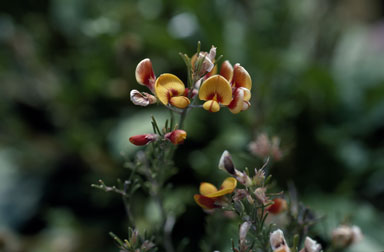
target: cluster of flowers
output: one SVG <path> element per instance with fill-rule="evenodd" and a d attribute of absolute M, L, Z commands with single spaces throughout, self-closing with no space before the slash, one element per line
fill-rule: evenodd
<path fill-rule="evenodd" d="M 157 77 L 154 72 L 151 60 L 147 58 L 143 60 L 137 65 L 135 73 L 136 79 L 139 84 L 145 86 L 153 93 L 141 92 L 135 89 L 130 92 L 130 99 L 135 105 L 146 106 L 160 102 L 169 109 L 181 113 L 190 108 L 197 107 L 201 107 L 210 112 L 218 112 L 221 106 L 226 106 L 232 113 L 236 114 L 249 108 L 250 104 L 252 82 L 249 73 L 239 64 L 231 65 L 229 61 L 224 61 L 221 66 L 220 73 L 217 73 L 217 66 L 215 65 L 216 49 L 214 46 L 209 52 L 200 52 L 194 55 L 191 59 L 187 58 L 191 69 L 187 69 L 191 76 L 191 85 L 188 89 L 184 84 L 176 75 L 169 73 L 164 73 Z M 144 134 L 131 137 L 130 142 L 136 145 L 145 145 L 153 141 L 159 140 L 161 136 L 154 134 Z M 164 139 L 170 140 L 174 144 L 182 143 L 186 136 L 186 132 L 180 129 L 165 133 Z M 205 102 L 201 105 L 193 105 L 196 97 Z"/>
<path fill-rule="evenodd" d="M 203 108 L 211 112 L 218 112 L 221 105 L 228 107 L 232 113 L 237 113 L 248 109 L 250 105 L 251 92 L 250 91 L 252 84 L 250 76 L 246 70 L 239 64 L 231 65 L 228 61 L 224 61 L 221 66 L 220 73 L 217 75 L 217 67 L 215 66 L 216 48 L 212 47 L 209 53 L 205 52 L 200 52 L 198 57 L 195 53 L 191 60 L 192 72 L 195 76 L 201 77 L 190 88 L 186 88 L 183 82 L 175 75 L 169 73 L 165 73 L 156 78 L 150 59 L 143 59 L 137 66 L 135 75 L 138 83 L 145 86 L 151 91 L 153 95 L 133 89 L 130 94 L 131 100 L 135 105 L 146 106 L 156 103 L 158 99 L 164 106 L 172 106 L 181 109 L 187 108 L 190 104 L 192 99 L 198 94 L 199 99 L 205 101 Z"/>
<path fill-rule="evenodd" d="M 288 202 L 279 194 L 267 193 L 267 185 L 270 177 L 265 177 L 264 167 L 258 170 L 256 168 L 254 176 L 250 177 L 248 172 L 242 172 L 236 169 L 229 151 L 224 151 L 219 162 L 219 169 L 223 170 L 232 176 L 226 178 L 219 189 L 210 183 L 204 182 L 200 184 L 199 193 L 194 195 L 195 202 L 206 211 L 212 211 L 215 209 L 231 209 L 239 213 L 235 205 L 244 199 L 251 206 L 255 209 L 258 209 L 257 214 L 261 220 L 267 220 L 268 215 L 278 215 L 288 210 Z M 289 252 L 293 251 L 306 252 L 320 252 L 322 248 L 318 242 L 307 236 L 304 241 L 304 247 L 300 250 L 290 248 L 286 241 L 282 230 L 278 229 L 269 234 L 269 241 L 273 252 Z M 362 236 L 360 228 L 356 226 L 342 225 L 333 230 L 331 239 L 333 248 L 345 248 L 361 240 Z M 234 249 L 234 251 L 250 251 L 246 238 L 248 232 L 257 221 L 248 217 L 246 217 L 244 222 L 240 225 L 239 234 L 239 249 Z M 244 189 L 236 188 L 238 182 L 243 185 Z M 248 214 L 240 213 L 240 217 Z"/>
<path fill-rule="evenodd" d="M 272 248 L 274 252 L 291 252 L 291 250 L 287 244 L 286 240 L 285 239 L 284 234 L 282 230 L 278 229 L 271 233 L 270 238 L 270 243 Z M 304 248 L 299 251 L 300 252 L 320 252 L 321 250 L 321 245 L 319 244 L 314 240 L 307 236 L 305 239 L 304 244 Z"/>
<path fill-rule="evenodd" d="M 251 178 L 246 172 L 242 172 L 236 169 L 229 151 L 224 151 L 219 162 L 219 169 L 223 170 L 232 176 L 224 180 L 219 190 L 212 184 L 205 182 L 201 183 L 199 189 L 200 194 L 195 194 L 194 197 L 195 202 L 204 209 L 208 209 L 221 208 L 229 204 L 231 202 L 224 195 L 229 195 L 234 192 L 234 194 L 232 198 L 235 202 L 246 198 L 248 202 L 252 205 L 256 203 L 255 200 L 256 200 L 265 207 L 267 211 L 272 214 L 279 214 L 287 209 L 287 204 L 286 200 L 280 197 L 270 199 L 266 193 L 267 189 L 265 182 L 266 178 L 263 168 L 259 169 L 260 170 L 255 169 L 255 175 Z M 244 189 L 236 189 L 238 181 L 246 188 Z"/>

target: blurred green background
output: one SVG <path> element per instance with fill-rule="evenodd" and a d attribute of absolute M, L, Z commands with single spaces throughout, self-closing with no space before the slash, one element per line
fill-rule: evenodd
<path fill-rule="evenodd" d="M 167 198 L 166 204 L 178 217 L 173 237 L 177 244 L 186 244 L 185 251 L 214 250 L 229 251 L 230 241 L 227 237 L 235 237 L 237 227 L 232 226 L 207 242 L 218 227 L 214 216 L 205 220 L 206 214 L 191 200 L 201 181 L 219 182 L 226 175 L 217 170 L 217 161 L 225 148 L 232 153 L 238 167 L 261 167 L 263 161 L 250 156 L 247 145 L 261 132 L 280 137 L 284 158 L 271 164 L 271 172 L 283 190 L 293 181 L 302 201 L 327 220 L 317 228 L 324 240 L 339 222 L 347 218 L 362 228 L 365 239 L 349 251 L 378 251 L 384 248 L 384 0 L 346 0 L 183 0 L 179 1 L 163 0 L 27 0 L 23 1 L 1 1 L 0 7 L 0 251 L 57 251 L 61 252 L 94 251 L 118 251 L 107 233 L 113 231 L 123 238 L 127 235 L 126 219 L 122 203 L 118 195 L 105 193 L 89 187 L 100 178 L 112 185 L 118 177 L 125 178 L 129 171 L 123 165 L 139 148 L 128 143 L 129 136 L 150 132 L 150 116 L 154 115 L 161 121 L 168 115 L 161 106 L 135 108 L 129 99 L 129 91 L 133 88 L 146 91 L 134 81 L 135 66 L 142 58 L 151 57 L 156 75 L 170 71 L 186 81 L 186 71 L 178 52 L 194 54 L 197 41 L 201 40 L 204 51 L 214 45 L 233 64 L 239 61 L 253 77 L 252 109 L 235 116 L 226 110 L 214 114 L 194 109 L 185 123 L 189 138 L 176 154 L 176 164 L 181 170 L 170 182 L 174 187 Z M 144 194 L 139 193 L 133 205 L 142 227 L 150 227 L 149 221 L 156 221 L 153 207 Z"/>

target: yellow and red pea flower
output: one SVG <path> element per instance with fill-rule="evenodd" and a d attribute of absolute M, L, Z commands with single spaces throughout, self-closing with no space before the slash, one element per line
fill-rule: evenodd
<path fill-rule="evenodd" d="M 165 139 L 167 139 L 175 145 L 183 143 L 187 136 L 187 135 L 186 131 L 178 129 L 164 135 Z"/>
<path fill-rule="evenodd" d="M 129 138 L 129 141 L 133 144 L 138 146 L 142 146 L 147 144 L 158 139 L 159 136 L 156 134 L 143 134 L 141 135 L 136 135 Z"/>
<path fill-rule="evenodd" d="M 156 77 L 153 70 L 152 64 L 149 58 L 146 58 L 139 62 L 136 68 L 135 73 L 136 81 L 140 84 L 146 86 L 154 93 L 154 87 L 156 79 Z"/>
<path fill-rule="evenodd" d="M 251 97 L 251 92 L 250 92 L 252 85 L 252 81 L 250 76 L 248 72 L 239 64 L 235 64 L 233 70 L 233 74 L 231 82 L 233 99 L 232 100 L 228 107 L 232 113 L 236 114 L 242 111 L 246 110 L 251 106 L 249 101 Z M 227 74 L 226 72 L 230 72 L 230 69 L 224 71 L 224 73 Z M 225 68 L 229 68 L 228 64 L 226 64 Z"/>
<path fill-rule="evenodd" d="M 190 104 L 190 100 L 185 96 L 184 97 L 185 91 L 185 86 L 183 82 L 176 76 L 172 74 L 166 73 L 161 75 L 156 79 L 155 86 L 155 91 L 156 95 L 161 102 L 165 105 L 170 104 L 178 108 L 184 109 Z"/>
<path fill-rule="evenodd" d="M 219 75 L 213 75 L 204 81 L 201 86 L 199 92 L 199 99 L 206 101 L 203 105 L 203 108 L 211 112 L 218 112 L 220 109 L 220 104 L 227 105 L 231 103 L 232 97 L 232 89 L 229 83 L 223 76 Z"/>
<path fill-rule="evenodd" d="M 217 200 L 218 202 L 222 196 L 229 194 L 233 192 L 237 185 L 237 181 L 236 179 L 232 177 L 228 177 L 228 178 L 224 180 L 219 190 L 212 184 L 205 182 L 201 183 L 199 189 L 200 194 L 196 194 L 194 195 L 194 199 L 197 204 L 204 209 L 212 209 L 220 207 L 216 204 Z"/>

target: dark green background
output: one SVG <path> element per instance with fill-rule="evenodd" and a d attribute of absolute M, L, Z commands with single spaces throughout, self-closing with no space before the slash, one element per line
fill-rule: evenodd
<path fill-rule="evenodd" d="M 23 1 L 3 1 L 0 5 L 0 251 L 118 251 L 107 233 L 113 231 L 122 237 L 126 237 L 126 224 L 123 206 L 118 195 L 105 193 L 89 187 L 100 178 L 112 185 L 118 177 L 125 178 L 129 172 L 122 166 L 139 148 L 129 144 L 128 136 L 150 132 L 150 116 L 155 115 L 160 121 L 169 114 L 160 106 L 142 108 L 134 107 L 128 97 L 132 88 L 143 90 L 135 81 L 134 72 L 137 63 L 144 58 L 151 57 L 156 75 L 170 71 L 186 82 L 186 72 L 178 51 L 193 55 L 198 39 L 202 42 L 203 49 L 208 51 L 212 44 L 218 47 L 218 52 L 233 63 L 240 62 L 249 72 L 253 79 L 252 106 L 248 111 L 233 115 L 225 109 L 215 114 L 195 109 L 186 121 L 187 141 L 177 152 L 176 163 L 180 172 L 169 182 L 175 187 L 168 194 L 166 206 L 178 215 L 174 238 L 179 244 L 183 237 L 189 252 L 199 249 L 229 251 L 230 237 L 237 237 L 237 227 L 232 225 L 215 238 L 210 224 L 205 229 L 205 223 L 215 223 L 215 216 L 204 220 L 205 215 L 192 199 L 201 181 L 219 182 L 226 175 L 217 170 L 217 163 L 224 148 L 231 152 L 239 169 L 261 167 L 262 161 L 249 155 L 247 145 L 259 132 L 280 136 L 285 159 L 271 164 L 271 172 L 284 190 L 289 182 L 295 183 L 302 200 L 326 220 L 318 226 L 319 238 L 326 240 L 331 229 L 346 218 L 362 228 L 366 239 L 350 251 L 378 251 L 384 248 L 384 216 L 384 1 L 342 0 L 240 0 L 184 0 L 180 1 L 160 0 L 108 0 L 27 0 Z M 133 203 L 141 227 L 150 227 L 150 222 L 159 221 L 152 204 L 141 191 Z"/>

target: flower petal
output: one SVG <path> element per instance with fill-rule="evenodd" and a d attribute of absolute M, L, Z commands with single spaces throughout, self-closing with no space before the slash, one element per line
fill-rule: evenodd
<path fill-rule="evenodd" d="M 146 58 L 139 62 L 136 68 L 135 75 L 136 79 L 139 84 L 147 86 L 152 92 L 155 81 L 156 77 L 154 73 L 150 59 Z"/>
<path fill-rule="evenodd" d="M 130 94 L 130 98 L 133 104 L 134 103 L 135 105 L 144 106 L 148 106 L 148 105 L 156 103 L 157 101 L 156 97 L 152 95 L 145 92 L 142 92 L 142 93 L 137 90 L 133 89 L 135 90 L 131 90 Z"/>
<path fill-rule="evenodd" d="M 249 101 L 251 97 L 251 93 L 249 89 L 242 87 L 238 88 L 241 89 L 244 91 L 244 99 L 245 101 Z"/>
<path fill-rule="evenodd" d="M 252 84 L 251 78 L 249 74 L 240 64 L 236 64 L 234 67 L 232 83 L 232 86 L 239 88 L 240 87 L 244 87 L 250 90 L 251 90 Z"/>
<path fill-rule="evenodd" d="M 210 101 L 207 101 L 203 104 L 203 108 L 208 111 L 213 112 L 217 112 L 220 110 L 220 106 L 219 103 L 213 100 L 208 100 Z"/>
<path fill-rule="evenodd" d="M 171 97 L 171 99 L 169 101 L 170 104 L 178 108 L 184 109 L 185 108 L 190 104 L 190 100 L 187 97 L 183 96 L 173 96 L 175 97 Z"/>
<path fill-rule="evenodd" d="M 183 143 L 187 136 L 187 135 L 186 131 L 178 129 L 164 135 L 165 139 L 167 139 L 173 143 L 175 145 Z"/>
<path fill-rule="evenodd" d="M 229 110 L 234 114 L 236 114 L 242 111 L 244 104 L 243 106 L 244 100 L 244 89 L 236 88 L 233 95 L 233 99 L 231 102 L 228 106 Z"/>
<path fill-rule="evenodd" d="M 221 186 L 221 190 L 230 190 L 231 193 L 234 189 L 235 189 L 237 185 L 237 181 L 236 179 L 232 177 L 228 177 L 228 178 L 224 180 Z"/>
<path fill-rule="evenodd" d="M 235 178 L 231 177 L 229 177 L 222 183 L 221 188 L 221 189 L 216 192 L 213 192 L 204 196 L 208 197 L 209 198 L 214 198 L 222 196 L 228 194 L 232 193 L 236 187 L 237 183 L 237 181 Z"/>
<path fill-rule="evenodd" d="M 172 74 L 167 73 L 159 76 L 156 80 L 155 87 L 155 91 L 158 98 L 164 105 L 167 105 L 172 96 L 179 96 L 183 94 L 184 94 L 185 88 L 184 83 L 176 76 Z"/>
<path fill-rule="evenodd" d="M 201 207 L 205 209 L 213 209 L 218 207 L 215 205 L 215 201 L 214 199 L 203 196 L 204 195 L 195 194 L 194 197 L 195 202 Z"/>
<path fill-rule="evenodd" d="M 213 75 L 203 82 L 200 88 L 199 92 L 199 96 L 200 100 L 214 100 L 224 105 L 228 105 L 231 102 L 232 98 L 232 89 L 229 83 L 225 78 L 220 75 Z"/>
<path fill-rule="evenodd" d="M 206 196 L 210 194 L 214 193 L 218 191 L 216 187 L 212 184 L 210 183 L 204 182 L 200 184 L 199 191 L 201 195 Z"/>
<path fill-rule="evenodd" d="M 220 71 L 220 75 L 222 76 L 230 82 L 231 82 L 233 75 L 233 68 L 231 64 L 228 60 L 227 60 L 222 63 Z"/>

